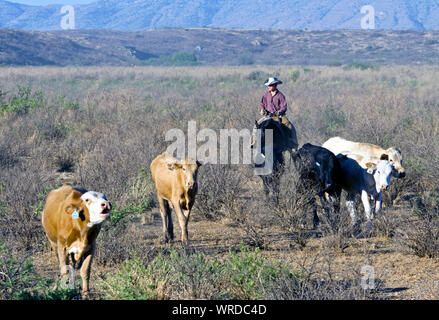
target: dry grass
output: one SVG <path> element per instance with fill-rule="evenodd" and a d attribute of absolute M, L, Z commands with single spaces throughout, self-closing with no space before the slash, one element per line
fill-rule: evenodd
<path fill-rule="evenodd" d="M 290 104 L 288 115 L 296 127 L 300 145 L 308 142 L 319 145 L 331 136 L 339 135 L 349 139 L 379 144 L 385 148 L 395 146 L 402 150 L 407 176 L 404 180 L 393 181 L 382 217 L 376 221 L 374 231 L 365 239 L 355 239 L 349 232 L 346 212 L 329 227 L 322 210 L 318 210 L 322 222 L 321 237 L 302 225 L 303 214 L 310 211 L 297 203 L 307 203 L 296 191 L 293 171 L 282 182 L 284 191 L 279 206 L 273 207 L 264 201 L 261 182 L 248 165 L 219 166 L 210 164 L 201 167 L 199 172 L 200 188 L 189 227 L 189 238 L 193 239 L 191 251 L 205 253 L 208 259 L 223 259 L 230 249 L 240 251 L 241 243 L 262 249 L 259 254 L 268 262 L 283 261 L 292 271 L 302 270 L 300 293 L 284 279 L 273 280 L 273 290 L 256 293 L 274 299 L 432 298 L 438 276 L 438 201 L 439 97 L 436 79 L 439 75 L 439 68 L 434 66 L 402 66 L 382 67 L 378 70 L 345 70 L 340 67 L 251 67 L 112 68 L 2 68 L 0 75 L 0 105 L 5 111 L 0 117 L 0 242 L 7 243 L 8 250 L 20 259 L 31 256 L 39 275 L 51 278 L 56 274 L 57 268 L 54 254 L 50 252 L 40 222 L 42 206 L 48 191 L 64 182 L 71 182 L 92 190 L 105 192 L 115 208 L 110 222 L 106 223 L 99 238 L 91 285 L 115 273 L 134 253 L 148 264 L 161 252 L 167 252 L 169 246 L 159 244 L 161 222 L 155 204 L 155 198 L 148 168 L 152 159 L 166 149 L 165 132 L 172 128 L 187 129 L 187 120 L 196 120 L 198 129 L 251 128 L 257 116 L 259 99 L 264 90 L 263 83 L 269 73 L 285 80 L 281 88 Z M 377 279 L 377 290 L 367 294 L 359 289 L 360 270 L 366 263 L 375 267 Z M 32 87 L 32 94 L 18 99 L 18 86 Z M 103 286 L 95 286 L 93 298 L 104 298 Z M 289 78 L 292 68 L 301 72 L 296 82 Z M 188 292 L 174 292 L 171 297 L 189 297 Z M 40 89 L 44 98 L 38 103 L 37 93 Z M 176 241 L 170 247 L 180 247 Z M 363 209 L 358 206 L 359 218 Z M 234 298 L 246 298 L 237 294 Z"/>

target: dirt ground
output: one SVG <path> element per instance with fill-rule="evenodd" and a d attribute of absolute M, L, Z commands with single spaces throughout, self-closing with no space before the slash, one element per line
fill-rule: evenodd
<path fill-rule="evenodd" d="M 289 265 L 292 269 L 309 268 L 319 269 L 327 271 L 329 267 L 335 275 L 340 275 L 346 272 L 357 272 L 361 277 L 361 268 L 366 265 L 370 265 L 374 268 L 375 282 L 379 288 L 379 297 L 383 299 L 439 299 L 439 261 L 428 258 L 420 258 L 414 255 L 399 253 L 393 240 L 381 237 L 375 237 L 364 239 L 352 239 L 351 245 L 342 252 L 333 251 L 328 255 L 323 255 L 325 238 L 315 238 L 309 239 L 306 247 L 302 250 L 292 245 L 291 239 L 292 235 L 274 226 L 264 232 L 268 246 L 260 251 L 263 256 Z M 195 251 L 218 256 L 226 253 L 230 250 L 238 250 L 246 238 L 242 230 L 224 221 L 214 222 L 204 221 L 191 221 L 189 225 L 189 236 L 191 248 Z M 154 209 L 146 214 L 146 219 L 140 218 L 130 224 L 127 231 L 145 235 L 138 240 L 153 248 L 181 248 L 179 228 L 175 228 L 175 240 L 169 244 L 161 244 L 161 219 L 158 209 Z M 35 263 L 39 272 L 45 276 L 56 277 L 58 270 L 58 264 L 54 253 L 47 249 L 40 255 L 35 257 Z M 100 294 L 94 290 L 93 285 L 104 274 L 115 271 L 115 267 L 104 267 L 97 265 L 94 261 L 91 280 L 92 286 L 91 299 L 99 298 Z M 147 220 L 144 225 L 141 220 Z"/>

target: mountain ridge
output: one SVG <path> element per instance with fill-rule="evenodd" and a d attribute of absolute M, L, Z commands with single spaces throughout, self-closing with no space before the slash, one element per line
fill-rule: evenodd
<path fill-rule="evenodd" d="M 324 2 L 316 0 L 278 0 L 272 5 L 267 5 L 267 1 L 259 0 L 154 0 L 101 0 L 89 4 L 75 5 L 75 21 L 76 29 L 103 29 L 129 31 L 137 31 L 154 28 L 184 28 L 193 27 L 232 28 L 294 30 L 322 30 L 361 29 L 361 20 L 363 16 L 360 9 L 365 5 L 372 5 L 375 10 L 375 28 L 385 30 L 439 30 L 439 3 L 434 0 L 389 0 L 385 1 L 373 0 L 328 0 Z M 8 28 L 45 31 L 61 29 L 62 5 L 32 6 L 0 0 L 0 28 Z"/>
<path fill-rule="evenodd" d="M 358 62 L 376 65 L 389 64 L 439 64 L 439 31 L 392 31 L 358 30 L 316 31 L 231 29 L 191 28 L 165 28 L 161 29 L 150 29 L 138 32 L 101 30 L 31 31 L 9 29 L 0 29 L 0 65 L 52 65 L 56 66 L 81 65 L 184 65 L 184 64 L 219 65 L 253 64 L 338 65 Z"/>

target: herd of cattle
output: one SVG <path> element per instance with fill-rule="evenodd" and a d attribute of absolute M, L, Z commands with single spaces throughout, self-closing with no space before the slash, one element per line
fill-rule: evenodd
<path fill-rule="evenodd" d="M 402 154 L 397 148 L 390 148 L 386 150 L 378 146 L 366 143 L 352 142 L 339 137 L 334 137 L 329 139 L 321 146 L 315 146 L 308 143 L 303 146 L 298 152 L 297 158 L 303 157 L 303 155 L 310 155 L 312 160 L 311 164 L 315 173 L 315 178 L 321 188 L 322 200 L 330 200 L 339 208 L 338 202 L 340 201 L 341 190 L 345 190 L 347 194 L 346 201 L 346 206 L 350 214 L 352 220 L 352 224 L 355 225 L 357 221 L 355 213 L 355 200 L 357 195 L 360 194 L 367 221 L 370 222 L 373 217 L 369 197 L 373 199 L 375 203 L 375 214 L 379 213 L 381 209 L 382 197 L 382 191 L 389 188 L 391 177 L 401 178 L 405 177 L 405 170 L 402 166 Z"/>
<path fill-rule="evenodd" d="M 306 144 L 297 152 L 297 156 L 311 155 L 317 179 L 325 193 L 326 198 L 339 197 L 342 189 L 348 193 L 346 204 L 355 223 L 354 201 L 357 194 L 361 195 L 367 220 L 372 219 L 369 195 L 375 200 L 375 212 L 380 212 L 382 191 L 389 187 L 391 175 L 399 178 L 405 176 L 402 160 L 401 152 L 395 148 L 384 149 L 372 144 L 351 142 L 338 137 L 334 137 L 326 141 L 322 147 Z M 80 270 L 83 297 L 88 295 L 90 273 L 96 239 L 100 231 L 102 222 L 109 217 L 112 206 L 103 193 L 96 192 L 74 187 L 65 183 L 63 186 L 49 193 L 43 210 L 42 224 L 51 245 L 58 258 L 62 277 L 67 276 L 72 269 Z M 197 192 L 197 172 L 201 164 L 195 160 L 189 159 L 179 160 L 164 152 L 155 158 L 150 166 L 152 176 L 155 186 L 163 224 L 163 234 L 166 242 L 174 238 L 171 210 L 172 206 L 178 218 L 181 231 L 181 241 L 188 243 L 188 222 Z"/>

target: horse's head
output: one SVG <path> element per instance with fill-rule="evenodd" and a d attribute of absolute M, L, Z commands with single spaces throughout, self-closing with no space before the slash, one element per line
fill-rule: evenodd
<path fill-rule="evenodd" d="M 285 145 L 285 135 L 279 117 L 271 117 L 258 124 L 256 121 L 256 127 L 261 136 L 261 149 L 264 149 L 266 144 L 267 146 L 272 145 L 274 149 L 278 150 L 279 149 L 284 149 Z M 272 136 L 272 141 L 265 143 L 267 135 L 267 130 L 271 130 Z"/>
<path fill-rule="evenodd" d="M 278 117 L 271 117 L 259 123 L 255 120 L 255 131 L 254 136 L 256 137 L 257 149 L 258 154 L 256 155 L 265 159 L 268 148 L 272 148 L 273 155 L 273 159 L 274 163 L 278 163 L 283 161 L 282 153 L 285 149 L 285 135 L 283 131 L 282 125 Z M 255 166 L 264 166 L 262 164 Z M 269 130 L 271 130 L 269 135 Z M 259 163 L 262 161 L 258 161 Z"/>

